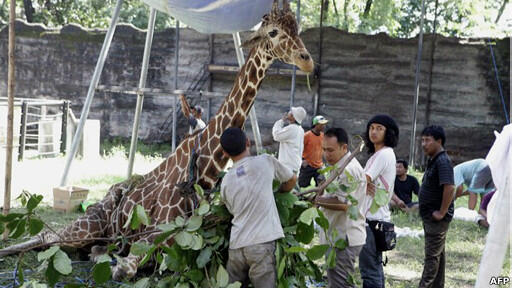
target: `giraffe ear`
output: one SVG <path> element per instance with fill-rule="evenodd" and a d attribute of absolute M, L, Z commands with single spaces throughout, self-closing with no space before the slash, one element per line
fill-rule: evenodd
<path fill-rule="evenodd" d="M 254 47 L 260 42 L 264 39 L 263 38 L 260 33 L 253 33 L 242 45 L 243 48 L 247 48 L 249 49 Z"/>

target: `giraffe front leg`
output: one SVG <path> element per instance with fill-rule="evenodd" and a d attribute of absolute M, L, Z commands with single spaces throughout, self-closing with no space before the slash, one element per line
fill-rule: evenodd
<path fill-rule="evenodd" d="M 112 278 L 117 281 L 125 279 L 129 279 L 135 276 L 140 262 L 143 258 L 143 256 L 136 256 L 130 253 L 128 256 L 119 259 L 117 264 L 112 269 Z"/>
<path fill-rule="evenodd" d="M 118 263 L 112 269 L 112 278 L 117 281 L 124 279 L 129 279 L 135 276 L 138 269 L 138 267 L 145 255 L 136 256 L 129 252 L 129 255 L 122 258 L 118 258 Z M 142 238 L 135 242 L 144 243 L 150 245 L 154 242 L 155 235 L 148 235 Z"/>

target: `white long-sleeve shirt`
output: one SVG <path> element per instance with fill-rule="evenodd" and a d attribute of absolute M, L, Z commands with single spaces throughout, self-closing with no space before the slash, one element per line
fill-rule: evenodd
<path fill-rule="evenodd" d="M 293 171 L 297 173 L 300 169 L 302 162 L 302 156 L 304 145 L 304 130 L 300 125 L 296 124 L 291 124 L 284 127 L 284 121 L 281 119 L 274 123 L 272 131 L 273 139 L 280 143 L 279 148 L 278 160 L 284 165 L 289 168 Z"/>

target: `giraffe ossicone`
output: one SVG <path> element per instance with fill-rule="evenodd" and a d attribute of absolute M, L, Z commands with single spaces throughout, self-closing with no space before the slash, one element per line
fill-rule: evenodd
<path fill-rule="evenodd" d="M 283 8 L 280 10 L 275 0 L 271 12 L 264 16 L 260 28 L 244 43 L 244 47 L 251 49 L 246 61 L 235 79 L 233 87 L 216 114 L 209 122 L 204 130 L 184 139 L 172 154 L 156 168 L 144 176 L 138 176 L 112 186 L 105 197 L 99 202 L 88 207 L 86 213 L 71 224 L 58 232 L 59 235 L 44 232 L 31 241 L 0 250 L 0 256 L 7 255 L 37 245 L 54 242 L 59 239 L 78 240 L 61 245 L 83 247 L 94 243 L 93 238 L 124 236 L 134 235 L 144 231 L 156 230 L 157 225 L 173 221 L 177 216 L 189 213 L 197 202 L 197 195 L 183 195 L 183 187 L 192 180 L 205 189 L 212 189 L 218 180 L 218 176 L 229 160 L 223 155 L 219 137 L 226 128 L 233 126 L 242 128 L 255 99 L 256 94 L 265 76 L 267 70 L 275 59 L 294 65 L 306 72 L 312 72 L 314 67 L 313 61 L 298 34 L 298 29 L 294 13 L 290 10 L 288 0 L 283 0 Z M 135 275 L 142 257 L 129 254 L 113 269 L 113 278 L 131 277 Z M 131 230 L 126 223 L 132 210 L 137 205 L 143 206 L 151 220 L 151 224 L 137 230 Z M 130 238 L 130 243 L 141 242 L 152 243 L 159 233 Z M 195 162 L 194 176 L 189 174 L 192 158 Z M 194 153 L 198 157 L 191 157 Z M 171 238 L 168 243 L 173 244 Z"/>

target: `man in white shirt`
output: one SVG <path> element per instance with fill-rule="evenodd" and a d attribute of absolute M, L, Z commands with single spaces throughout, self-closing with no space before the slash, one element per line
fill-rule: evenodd
<path fill-rule="evenodd" d="M 272 156 L 265 154 L 257 156 L 250 156 L 250 143 L 245 134 L 240 128 L 231 127 L 224 131 L 220 140 L 224 155 L 233 161 L 234 165 L 223 178 L 221 186 L 221 198 L 229 211 L 233 216 L 229 248 L 229 256 L 227 264 L 227 269 L 231 283 L 239 281 L 246 286 L 249 279 L 255 288 L 276 287 L 275 240 L 285 237 L 283 231 L 273 193 L 272 185 L 274 177 L 282 183 L 279 191 L 290 191 L 294 186 L 297 179 L 293 172 Z"/>
<path fill-rule="evenodd" d="M 202 119 L 203 108 L 201 106 L 197 105 L 193 107 L 190 107 L 186 100 L 184 94 L 180 95 L 180 100 L 183 114 L 186 117 L 189 124 L 189 134 L 192 134 L 199 130 L 200 130 L 206 127 L 205 123 Z"/>
<path fill-rule="evenodd" d="M 273 139 L 280 143 L 279 146 L 278 160 L 290 169 L 296 174 L 298 173 L 302 164 L 302 157 L 304 146 L 304 131 L 301 125 L 307 114 L 303 107 L 292 107 L 289 112 L 285 114 L 283 118 L 275 122 L 272 131 Z"/>
<path fill-rule="evenodd" d="M 367 124 L 367 129 L 365 135 L 366 146 L 368 147 L 368 152 L 371 156 L 367 162 L 364 170 L 366 175 L 367 183 L 367 195 L 365 204 L 367 224 L 372 225 L 380 221 L 391 222 L 391 217 L 388 203 L 392 198 L 398 201 L 397 197 L 394 193 L 394 183 L 396 175 L 396 158 L 393 149 L 398 144 L 399 128 L 395 121 L 389 115 L 375 115 Z M 382 251 L 377 250 L 374 233 L 369 225 L 366 228 L 367 235 L 366 242 L 359 256 L 359 264 L 361 275 L 363 282 L 363 287 L 380 288 L 385 287 L 385 280 L 382 263 Z M 387 194 L 387 202 L 374 213 L 369 212 L 376 192 L 376 188 L 385 189 Z"/>
<path fill-rule="evenodd" d="M 354 283 L 350 281 L 355 271 L 355 262 L 366 240 L 364 201 L 366 194 L 366 179 L 364 171 L 357 159 L 353 158 L 345 168 L 345 172 L 340 174 L 336 180 L 340 184 L 349 187 L 356 182 L 358 183 L 354 191 L 346 191 L 339 190 L 332 193 L 323 193 L 316 198 L 316 203 L 320 208 L 329 222 L 329 228 L 327 236 L 322 230 L 320 233 L 320 244 L 329 244 L 328 238 L 334 243 L 340 239 L 346 240 L 349 244 L 342 250 L 336 248 L 336 266 L 332 269 L 327 269 L 328 283 L 329 287 L 356 287 Z M 340 128 L 331 128 L 325 133 L 322 145 L 323 153 L 324 157 L 329 165 L 334 165 L 339 168 L 351 154 L 348 150 L 348 136 L 344 129 Z M 337 237 L 333 239 L 332 231 L 336 231 Z M 346 172 L 350 174 L 352 179 L 349 180 Z M 351 217 L 349 209 L 353 212 Z M 332 173 L 337 173 L 334 169 Z"/>

